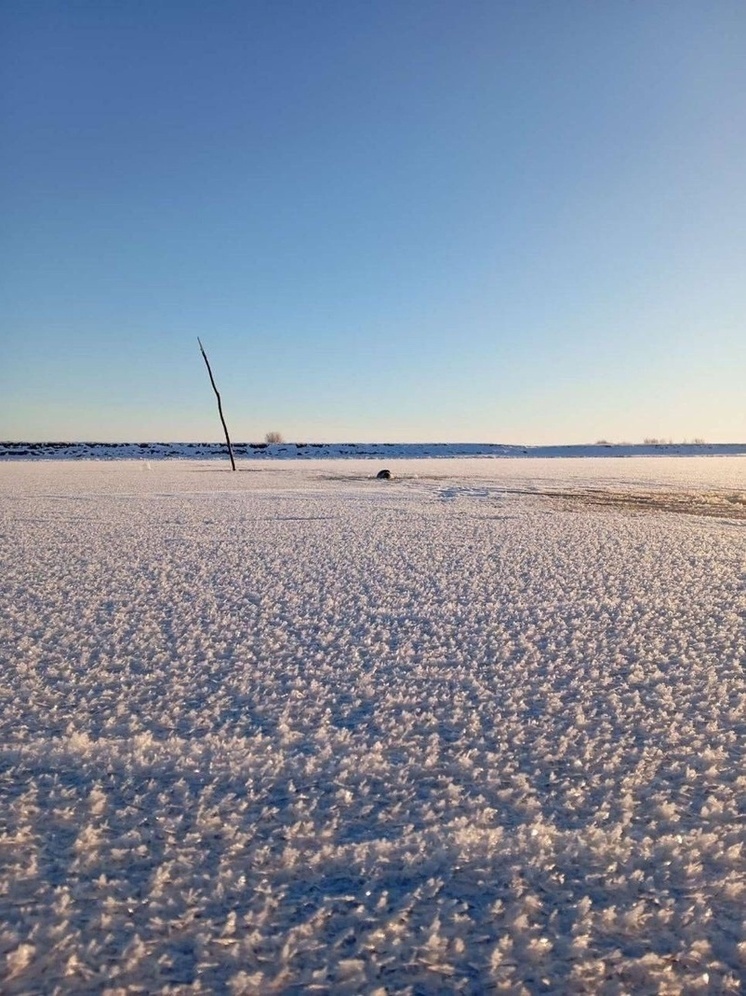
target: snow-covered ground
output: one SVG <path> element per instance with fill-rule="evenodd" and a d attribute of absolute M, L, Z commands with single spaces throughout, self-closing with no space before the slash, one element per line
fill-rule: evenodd
<path fill-rule="evenodd" d="M 232 475 L 223 462 L 7 462 L 0 465 L 0 691 L 0 989 L 4 993 L 654 993 L 737 993 L 746 972 L 746 768 L 746 458 L 396 461 L 391 482 L 373 479 L 382 461 L 255 463 Z"/>
<path fill-rule="evenodd" d="M 232 445 L 237 460 L 383 459 L 464 458 L 549 458 L 665 456 L 723 456 L 746 455 L 746 443 L 678 443 L 622 444 L 600 443 L 588 445 L 525 446 L 490 443 L 252 443 L 239 442 Z M 63 459 L 79 460 L 184 459 L 212 460 L 219 457 L 228 458 L 225 443 L 132 442 L 120 443 L 86 442 L 0 442 L 0 460 Z"/>

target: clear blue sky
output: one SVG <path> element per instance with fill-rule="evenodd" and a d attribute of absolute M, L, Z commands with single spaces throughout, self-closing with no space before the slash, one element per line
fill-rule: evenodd
<path fill-rule="evenodd" d="M 222 436 L 196 337 L 208 348 L 234 439 L 256 440 L 272 429 L 295 441 L 485 441 L 537 443 L 638 440 L 649 436 L 743 442 L 746 434 L 746 7 L 741 0 L 235 0 L 4 0 L 0 7 L 0 350 L 0 439 L 211 440 Z"/>

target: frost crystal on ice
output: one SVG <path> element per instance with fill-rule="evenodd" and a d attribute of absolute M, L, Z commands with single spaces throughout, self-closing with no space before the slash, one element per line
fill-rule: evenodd
<path fill-rule="evenodd" d="M 230 474 L 208 462 L 159 463 L 153 456 L 148 474 L 139 463 L 0 464 L 2 739 L 0 915 L 2 992 L 555 992 L 736 992 L 746 964 L 743 739 L 746 696 L 743 569 L 746 534 L 734 494 L 743 494 L 743 459 L 400 463 L 383 489 L 365 464 L 263 464 L 253 473 Z"/>

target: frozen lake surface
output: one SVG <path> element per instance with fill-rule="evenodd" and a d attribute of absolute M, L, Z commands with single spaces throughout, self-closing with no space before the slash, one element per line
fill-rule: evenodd
<path fill-rule="evenodd" d="M 243 464 L 236 475 L 211 462 L 20 462 L 0 464 L 0 665 L 0 989 L 5 993 L 542 993 L 737 993 L 746 972 L 746 673 L 746 457 L 391 461 L 392 481 L 372 479 L 382 464 L 365 460 Z"/>

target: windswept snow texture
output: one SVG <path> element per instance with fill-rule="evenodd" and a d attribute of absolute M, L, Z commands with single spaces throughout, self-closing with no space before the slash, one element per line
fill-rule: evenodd
<path fill-rule="evenodd" d="M 397 463 L 392 481 L 375 481 L 378 463 L 266 464 L 232 475 L 222 463 L 9 462 L 0 467 L 1 590 L 0 989 L 4 994 L 95 993 L 719 993 L 738 992 L 746 969 L 744 827 L 746 702 L 744 458 L 440 462 Z M 593 499 L 602 493 L 628 497 L 607 505 Z"/>

